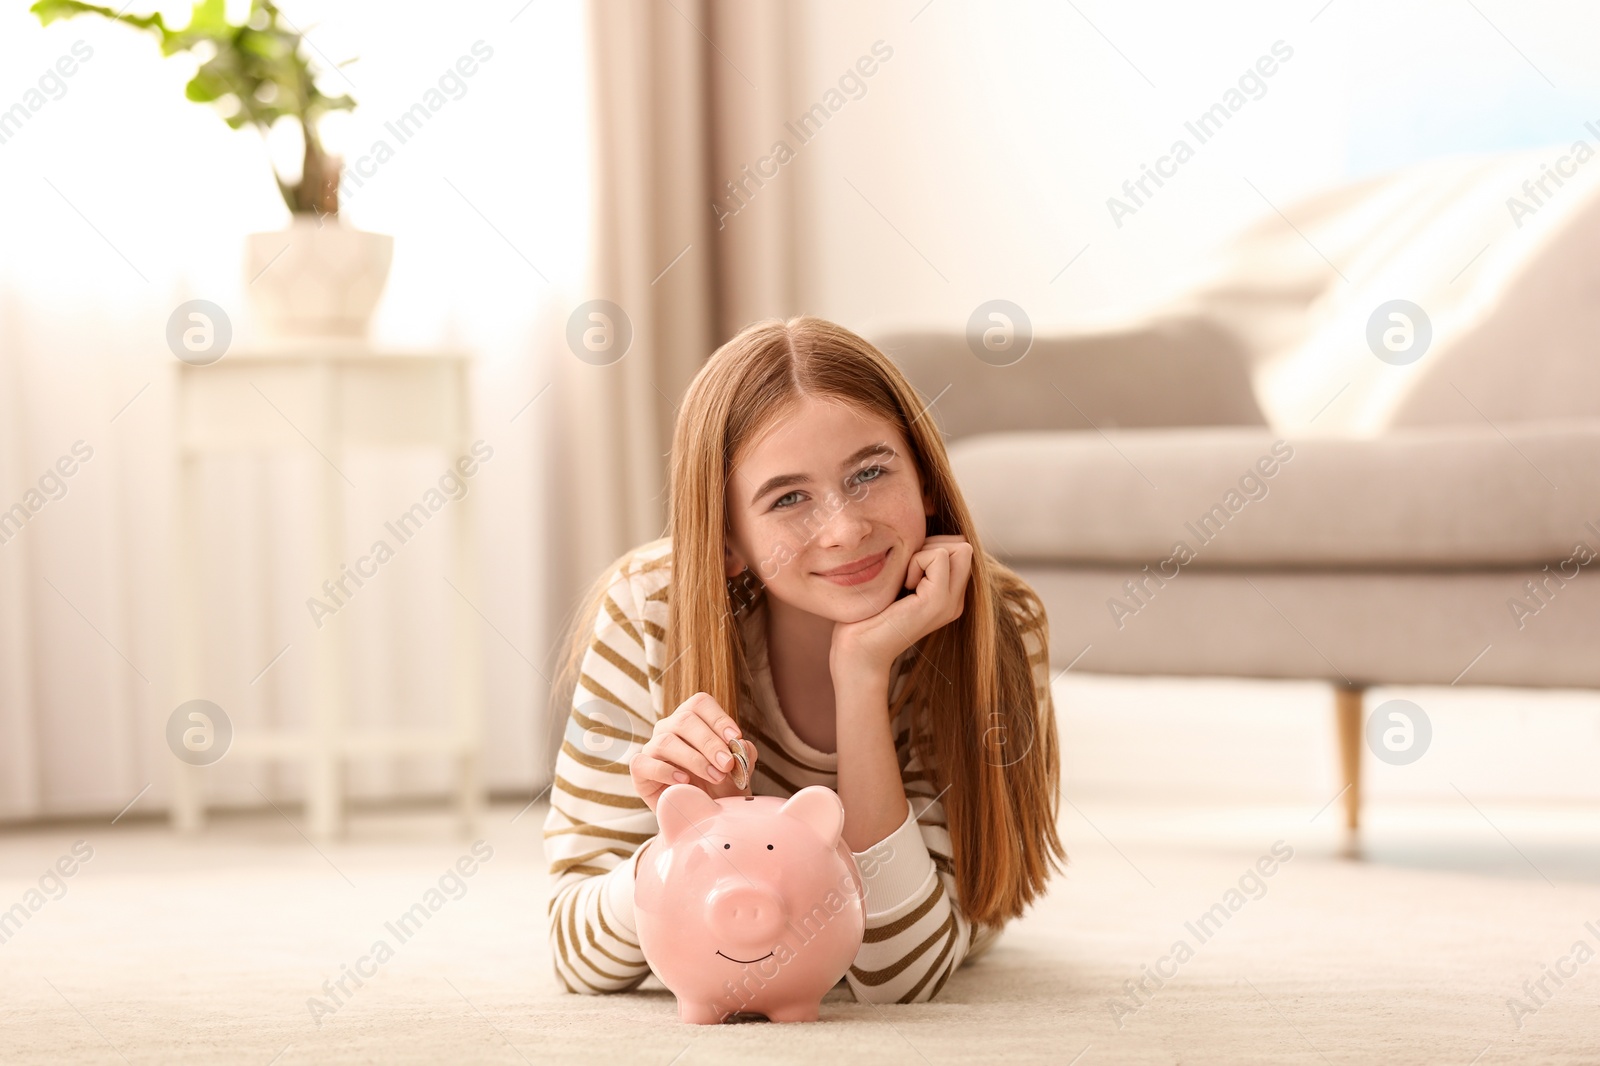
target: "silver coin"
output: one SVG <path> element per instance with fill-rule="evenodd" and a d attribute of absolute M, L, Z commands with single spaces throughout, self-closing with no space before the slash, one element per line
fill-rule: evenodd
<path fill-rule="evenodd" d="M 737 788 L 743 789 L 749 784 L 750 772 L 748 757 L 743 747 L 743 742 L 737 739 L 729 742 L 730 752 L 735 760 L 735 765 L 730 771 L 734 783 Z"/>

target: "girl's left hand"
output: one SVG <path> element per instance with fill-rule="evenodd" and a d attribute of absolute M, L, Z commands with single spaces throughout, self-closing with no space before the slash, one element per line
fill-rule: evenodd
<path fill-rule="evenodd" d="M 972 547 L 961 535 L 938 535 L 925 538 L 922 548 L 912 556 L 904 584 L 914 592 L 896 600 L 878 614 L 854 623 L 835 623 L 830 654 L 830 670 L 835 679 L 853 672 L 886 673 L 897 658 L 924 636 L 955 620 L 963 613 L 966 588 L 971 571 Z"/>

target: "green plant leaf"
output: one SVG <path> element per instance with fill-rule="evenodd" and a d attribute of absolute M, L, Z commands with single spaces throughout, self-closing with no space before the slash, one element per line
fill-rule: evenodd
<path fill-rule="evenodd" d="M 28 9 L 39 18 L 42 26 L 47 26 L 59 19 L 69 18 L 82 14 L 95 14 L 141 28 L 153 28 L 165 35 L 167 31 L 159 11 L 149 16 L 119 14 L 111 8 L 78 2 L 74 0 L 38 0 Z"/>
<path fill-rule="evenodd" d="M 193 5 L 188 31 L 192 33 L 210 33 L 214 34 L 231 33 L 234 28 L 227 21 L 224 0 L 201 0 Z"/>

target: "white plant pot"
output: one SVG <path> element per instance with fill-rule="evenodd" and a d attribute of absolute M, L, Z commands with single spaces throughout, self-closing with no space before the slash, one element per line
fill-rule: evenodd
<path fill-rule="evenodd" d="M 364 338 L 388 277 L 393 251 L 393 236 L 355 230 L 334 218 L 294 215 L 287 230 L 247 235 L 245 255 L 246 293 L 265 339 Z"/>

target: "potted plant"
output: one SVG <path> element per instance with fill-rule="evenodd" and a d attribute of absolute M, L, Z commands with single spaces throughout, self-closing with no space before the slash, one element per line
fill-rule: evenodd
<path fill-rule="evenodd" d="M 212 105 L 234 130 L 251 125 L 264 135 L 281 119 L 297 122 L 304 139 L 303 167 L 297 179 L 288 180 L 274 168 L 277 184 L 292 217 L 287 230 L 247 235 L 245 261 L 246 289 L 264 333 L 276 337 L 363 337 L 385 284 L 392 257 L 393 237 L 356 230 L 344 224 L 339 215 L 340 158 L 326 152 L 317 132 L 321 117 L 334 110 L 352 110 L 357 104 L 348 94 L 328 95 L 319 88 L 302 33 L 282 16 L 273 0 L 254 0 L 242 24 L 228 23 L 223 0 L 198 0 L 186 28 L 167 28 L 161 14 L 131 15 L 74 0 L 37 0 L 30 9 L 45 24 L 87 13 L 118 21 L 159 36 L 163 55 L 194 51 L 203 61 L 186 87 L 187 99 Z"/>

